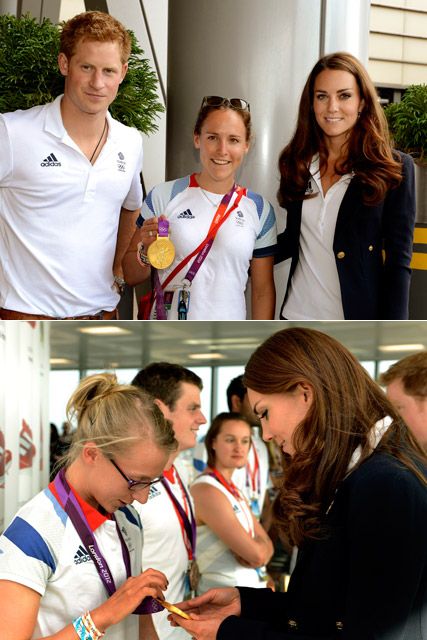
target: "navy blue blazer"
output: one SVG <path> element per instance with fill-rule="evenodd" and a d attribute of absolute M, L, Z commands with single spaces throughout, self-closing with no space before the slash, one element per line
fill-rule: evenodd
<path fill-rule="evenodd" d="M 241 617 L 229 616 L 220 624 L 216 640 L 316 640 L 427 640 L 427 489 L 413 473 L 388 454 L 377 450 L 347 477 L 337 490 L 333 504 L 323 520 L 329 534 L 323 539 L 307 541 L 300 547 L 297 562 L 286 593 L 274 593 L 268 589 L 254 589 L 239 587 L 241 599 Z"/>
<path fill-rule="evenodd" d="M 414 166 L 412 158 L 406 154 L 400 153 L 403 167 L 403 179 L 399 187 L 389 190 L 384 200 L 377 205 L 369 206 L 363 203 L 362 193 L 363 185 L 354 177 L 351 181 L 342 201 L 338 214 L 333 244 L 345 319 L 407 319 L 411 271 L 410 267 L 415 221 L 415 189 Z M 279 235 L 276 263 L 292 257 L 288 281 L 280 314 L 283 318 L 283 308 L 298 261 L 300 248 L 299 241 L 303 200 L 289 204 L 287 211 L 287 225 L 285 231 Z"/>

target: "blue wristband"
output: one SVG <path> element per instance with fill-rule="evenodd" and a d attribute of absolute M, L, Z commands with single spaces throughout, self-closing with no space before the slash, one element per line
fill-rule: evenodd
<path fill-rule="evenodd" d="M 73 626 L 80 640 L 93 640 L 93 639 L 92 635 L 88 632 L 83 622 L 82 617 L 80 617 L 75 619 L 72 623 Z"/>

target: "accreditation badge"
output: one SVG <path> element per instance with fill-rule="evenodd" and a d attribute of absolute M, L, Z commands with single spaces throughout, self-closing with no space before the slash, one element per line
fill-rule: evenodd
<path fill-rule="evenodd" d="M 175 248 L 169 237 L 168 228 L 169 230 L 169 221 L 163 219 L 158 222 L 158 232 L 156 240 L 148 247 L 147 255 L 151 265 L 157 269 L 164 269 L 169 267 L 173 263 L 175 256 Z"/>

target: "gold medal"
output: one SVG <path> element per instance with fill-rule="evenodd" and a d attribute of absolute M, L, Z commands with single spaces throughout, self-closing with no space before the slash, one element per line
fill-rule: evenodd
<path fill-rule="evenodd" d="M 156 601 L 169 611 L 189 620 L 191 619 L 189 615 L 174 605 L 164 600 L 161 600 L 157 598 L 155 598 Z"/>
<path fill-rule="evenodd" d="M 175 257 L 175 247 L 168 237 L 162 237 L 158 235 L 156 240 L 148 247 L 147 255 L 151 265 L 158 269 L 164 269 L 168 267 L 172 264 Z"/>

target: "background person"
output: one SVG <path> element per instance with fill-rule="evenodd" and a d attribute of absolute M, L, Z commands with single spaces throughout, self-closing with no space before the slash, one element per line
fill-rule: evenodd
<path fill-rule="evenodd" d="M 243 374 L 232 379 L 227 388 L 227 403 L 229 411 L 241 414 L 251 425 L 251 444 L 245 465 L 234 470 L 232 477 L 234 483 L 246 498 L 254 515 L 259 519 L 263 511 L 264 503 L 267 497 L 266 511 L 269 507 L 267 489 L 270 485 L 269 474 L 269 460 L 267 447 L 259 433 L 260 422 L 253 412 L 247 397 L 247 390 L 243 383 Z M 193 456 L 193 465 L 196 472 L 200 473 L 205 469 L 207 462 L 207 453 L 204 436 L 195 444 Z"/>
<path fill-rule="evenodd" d="M 138 284 L 150 276 L 150 263 L 146 253 L 157 237 L 159 218 L 169 221 L 171 239 L 177 251 L 171 266 L 157 273 L 161 284 L 168 282 L 164 289 L 165 311 L 168 319 L 246 319 L 245 289 L 250 268 L 252 319 L 272 319 L 274 315 L 275 299 L 273 264 L 276 242 L 276 225 L 273 207 L 262 196 L 242 187 L 235 188 L 236 174 L 249 149 L 251 134 L 251 120 L 248 102 L 243 99 L 208 96 L 203 99 L 194 129 L 194 145 L 200 152 L 201 172 L 156 186 L 148 195 L 137 223 L 140 229 L 136 231 L 124 261 L 125 279 L 130 284 Z M 197 269 L 194 257 L 174 275 L 176 269 L 207 237 L 217 213 L 223 221 L 216 234 L 211 249 L 204 256 Z M 190 288 L 183 288 L 183 278 L 191 282 Z M 182 304 L 185 299 L 187 303 L 185 310 Z M 224 207 L 219 215 L 221 201 Z"/>
<path fill-rule="evenodd" d="M 280 317 L 290 319 L 407 319 L 415 211 L 414 165 L 410 157 L 391 148 L 386 120 L 373 84 L 361 63 L 350 54 L 340 52 L 321 57 L 310 73 L 302 93 L 295 133 L 280 155 L 279 166 L 281 176 L 278 200 L 287 212 L 286 230 L 279 237 L 278 261 L 292 257 L 290 271 Z"/>
<path fill-rule="evenodd" d="M 133 384 L 145 390 L 159 407 L 165 418 L 171 421 L 178 447 L 169 460 L 161 481 L 151 488 L 148 500 L 145 504 L 134 503 L 142 521 L 144 541 L 142 551 L 142 568 L 155 567 L 167 575 L 169 583 L 165 595 L 166 600 L 173 603 L 182 600 L 194 590 L 194 585 L 190 584 L 196 572 L 196 526 L 192 501 L 185 475 L 178 471 L 175 461 L 178 454 L 194 446 L 200 426 L 206 422 L 201 407 L 200 393 L 202 389 L 202 381 L 194 372 L 179 365 L 171 363 L 160 362 L 152 363 L 140 371 L 133 380 Z M 188 634 L 183 629 L 173 629 L 167 619 L 167 610 L 145 617 L 140 621 L 144 626 L 144 640 L 160 640 L 188 638 Z"/>
<path fill-rule="evenodd" d="M 427 522 L 427 456 L 379 387 L 349 351 L 330 336 L 308 328 L 289 328 L 272 335 L 253 353 L 246 367 L 244 379 L 252 408 L 260 416 L 264 440 L 276 440 L 287 458 L 277 515 L 279 525 L 291 542 L 299 547 L 297 562 L 286 593 L 241 588 L 213 589 L 195 600 L 177 605 L 197 615 L 192 621 L 172 616 L 174 623 L 184 627 L 198 640 L 246 638 L 280 640 L 295 638 L 331 640 L 340 637 L 350 640 L 422 640 L 425 636 L 425 613 L 427 602 L 427 551 L 425 541 Z M 393 562 L 397 548 L 410 550 L 401 561 Z"/>
<path fill-rule="evenodd" d="M 113 374 L 97 374 L 84 379 L 69 400 L 67 411 L 70 420 L 75 416 L 77 420 L 77 431 L 63 467 L 48 488 L 38 494 L 22 507 L 0 538 L 0 637 L 4 640 L 26 640 L 30 638 L 54 638 L 60 640 L 75 640 L 76 635 L 81 638 L 95 638 L 107 631 L 106 637 L 116 640 L 131 640 L 139 638 L 137 615 L 131 615 L 147 596 L 161 597 L 167 586 L 167 578 L 162 572 L 149 568 L 141 574 L 141 526 L 137 513 L 131 505 L 133 500 L 146 502 L 151 484 L 157 482 L 170 454 L 176 447 L 173 431 L 149 396 L 138 389 L 127 385 L 119 385 Z M 93 626 L 92 635 L 86 633 Z"/>
<path fill-rule="evenodd" d="M 248 454 L 251 444 L 251 425 L 244 417 L 237 413 L 224 413 L 215 417 L 206 435 L 205 444 L 208 454 L 207 469 L 191 484 L 191 491 L 195 504 L 198 539 L 198 562 L 201 575 L 198 592 L 203 593 L 212 587 L 242 585 L 254 587 L 267 587 L 267 582 L 262 580 L 257 570 L 268 562 L 273 552 L 273 546 L 267 534 L 254 516 L 245 497 L 232 480 L 233 472 L 246 464 Z"/>
<path fill-rule="evenodd" d="M 406 357 L 393 364 L 389 369 L 380 376 L 380 383 L 386 387 L 387 396 L 421 445 L 425 448 L 427 447 L 427 350 Z"/>
<path fill-rule="evenodd" d="M 131 43 L 130 37 L 123 25 L 110 15 L 95 11 L 77 15 L 62 26 L 58 61 L 60 72 L 65 78 L 64 93 L 51 104 L 0 115 L 0 218 L 2 229 L 0 240 L 0 308 L 0 319 L 51 318 L 107 319 L 116 317 L 116 307 L 120 297 L 117 290 L 123 285 L 122 257 L 130 241 L 142 201 L 140 174 L 142 163 L 142 138 L 137 130 L 123 125 L 111 117 L 108 111 L 127 72 Z"/>

